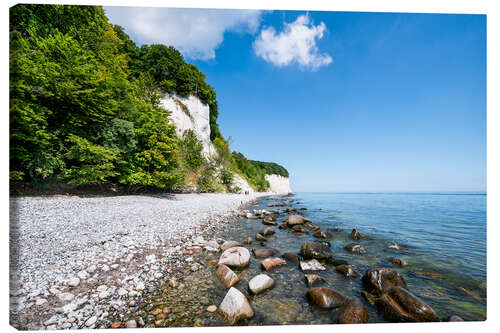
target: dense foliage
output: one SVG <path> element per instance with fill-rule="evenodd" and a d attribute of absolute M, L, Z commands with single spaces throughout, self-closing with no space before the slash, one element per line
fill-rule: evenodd
<path fill-rule="evenodd" d="M 265 179 L 265 173 L 274 173 L 288 176 L 288 171 L 273 163 L 249 161 L 240 153 L 231 154 L 228 142 L 222 137 L 216 122 L 218 113 L 216 93 L 205 81 L 205 75 L 193 65 L 187 63 L 175 48 L 162 45 L 145 45 L 138 47 L 120 27 L 111 25 L 100 6 L 36 5 L 23 4 L 10 8 L 10 179 L 34 184 L 60 182 L 78 185 L 120 184 L 129 189 L 153 188 L 172 189 L 191 181 L 201 192 L 240 191 L 234 184 L 234 173 L 240 173 L 255 189 L 264 190 L 270 186 Z M 185 131 L 179 139 L 174 126 L 168 122 L 169 113 L 159 105 L 164 93 L 174 93 L 179 96 L 195 95 L 204 103 L 209 105 L 211 138 L 218 155 L 207 161 L 202 154 L 203 146 L 193 131 Z"/>

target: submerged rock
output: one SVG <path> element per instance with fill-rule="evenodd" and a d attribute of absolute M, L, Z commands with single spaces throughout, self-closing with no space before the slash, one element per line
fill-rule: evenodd
<path fill-rule="evenodd" d="M 433 280 L 441 280 L 443 277 L 443 275 L 439 273 L 422 271 L 411 271 L 411 273 L 419 277 L 420 277 Z"/>
<path fill-rule="evenodd" d="M 255 237 L 256 240 L 260 242 L 267 241 L 267 239 L 259 233 L 257 233 Z"/>
<path fill-rule="evenodd" d="M 351 265 L 339 265 L 335 267 L 335 269 L 336 271 L 347 277 L 359 277 L 359 274 L 355 271 L 354 270 Z"/>
<path fill-rule="evenodd" d="M 306 280 L 308 286 L 311 287 L 313 286 L 321 283 L 324 282 L 324 279 L 320 276 L 316 274 L 305 274 L 304 276 Z"/>
<path fill-rule="evenodd" d="M 328 231 L 335 232 L 341 232 L 344 230 L 341 228 L 328 228 Z"/>
<path fill-rule="evenodd" d="M 299 263 L 299 258 L 296 254 L 287 252 L 289 253 L 286 253 L 282 254 L 282 258 L 286 259 L 287 262 L 289 262 L 297 264 Z"/>
<path fill-rule="evenodd" d="M 307 291 L 306 295 L 310 303 L 324 309 L 335 308 L 343 305 L 346 300 L 346 297 L 330 288 L 319 287 L 317 288 L 312 288 Z"/>
<path fill-rule="evenodd" d="M 456 315 L 454 315 L 450 317 L 448 321 L 451 322 L 463 322 L 464 320 L 460 317 Z"/>
<path fill-rule="evenodd" d="M 235 285 L 239 280 L 238 276 L 233 272 L 230 268 L 223 264 L 219 264 L 215 273 L 215 274 L 219 279 L 224 286 L 225 288 L 229 288 Z"/>
<path fill-rule="evenodd" d="M 266 270 L 269 270 L 273 268 L 278 266 L 285 265 L 286 263 L 286 261 L 282 259 L 278 258 L 270 258 L 263 260 L 261 263 L 262 268 Z"/>
<path fill-rule="evenodd" d="M 362 254 L 366 253 L 366 249 L 364 248 L 359 244 L 355 243 L 351 243 L 347 245 L 343 248 L 346 250 L 353 253 Z"/>
<path fill-rule="evenodd" d="M 260 274 L 252 278 L 249 282 L 249 287 L 250 291 L 254 294 L 257 294 L 269 288 L 274 284 L 274 280 L 267 275 L 265 274 Z"/>
<path fill-rule="evenodd" d="M 317 238 L 324 239 L 333 237 L 333 235 L 332 235 L 326 231 L 321 229 L 319 230 L 318 230 L 312 235 Z"/>
<path fill-rule="evenodd" d="M 323 243 L 315 241 L 314 241 L 303 244 L 301 248 L 301 252 L 302 256 L 306 259 L 326 259 L 331 257 L 332 255 L 328 247 L 328 246 Z"/>
<path fill-rule="evenodd" d="M 231 325 L 235 324 L 238 321 L 244 319 L 249 319 L 254 316 L 254 312 L 250 304 L 247 299 L 240 291 L 233 287 L 231 287 L 225 296 L 223 300 L 218 309 L 219 313 L 228 324 Z"/>
<path fill-rule="evenodd" d="M 369 319 L 369 316 L 367 311 L 360 299 L 356 297 L 352 299 L 348 300 L 342 309 L 338 319 L 338 324 L 350 324 L 363 323 L 367 323 Z"/>
<path fill-rule="evenodd" d="M 228 249 L 223 252 L 220 258 L 218 263 L 226 265 L 230 267 L 243 268 L 249 265 L 250 258 L 250 254 L 247 248 L 236 246 L 238 247 L 233 247 Z"/>
<path fill-rule="evenodd" d="M 326 269 L 319 261 L 315 259 L 310 259 L 312 260 L 305 261 L 301 261 L 300 260 L 299 265 L 302 271 L 311 271 L 324 270 Z"/>
<path fill-rule="evenodd" d="M 380 295 L 392 287 L 396 286 L 400 286 L 406 288 L 406 283 L 403 277 L 396 271 L 389 268 L 376 268 L 372 269 L 368 269 L 365 273 L 362 279 L 363 285 L 368 292 L 378 295 Z"/>
<path fill-rule="evenodd" d="M 402 259 L 398 258 L 389 258 L 388 261 L 392 264 L 396 266 L 404 267 L 408 265 L 408 263 Z"/>
<path fill-rule="evenodd" d="M 251 237 L 247 237 L 244 242 L 246 244 L 252 244 L 252 238 Z"/>
<path fill-rule="evenodd" d="M 222 251 L 224 251 L 230 248 L 240 246 L 241 244 L 239 242 L 235 241 L 225 241 L 220 247 Z"/>
<path fill-rule="evenodd" d="M 362 237 L 358 230 L 357 229 L 353 229 L 351 233 L 351 238 L 354 240 L 361 240 L 362 238 Z"/>
<path fill-rule="evenodd" d="M 379 298 L 376 301 L 377 306 L 386 319 L 396 322 L 431 322 L 440 321 L 434 310 L 420 299 L 404 288 L 399 286 L 396 286 L 389 289 Z"/>
<path fill-rule="evenodd" d="M 273 228 L 268 226 L 267 226 L 263 228 L 258 232 L 263 236 L 269 236 L 274 234 L 275 232 Z"/>
<path fill-rule="evenodd" d="M 272 249 L 254 249 L 252 250 L 256 258 L 266 258 L 271 256 L 276 252 Z"/>
<path fill-rule="evenodd" d="M 290 215 L 287 220 L 287 224 L 290 226 L 299 225 L 304 223 L 305 221 L 304 217 L 300 215 Z"/>
<path fill-rule="evenodd" d="M 346 260 L 340 259 L 328 258 L 326 261 L 327 264 L 335 266 L 343 265 L 347 265 L 349 264 Z"/>
<path fill-rule="evenodd" d="M 277 225 L 277 221 L 275 221 L 268 217 L 267 217 L 263 219 L 262 223 L 265 225 Z"/>

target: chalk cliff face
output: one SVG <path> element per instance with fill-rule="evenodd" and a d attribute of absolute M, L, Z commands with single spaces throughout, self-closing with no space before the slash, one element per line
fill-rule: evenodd
<path fill-rule="evenodd" d="M 178 136 L 182 138 L 182 133 L 186 130 L 191 129 L 201 141 L 203 145 L 203 154 L 205 158 L 213 157 L 216 153 L 215 148 L 211 142 L 210 137 L 209 110 L 209 106 L 204 104 L 195 96 L 190 96 L 186 98 L 168 94 L 160 101 L 163 107 L 171 112 L 170 118 L 175 125 Z"/>
<path fill-rule="evenodd" d="M 273 192 L 277 194 L 285 194 L 292 193 L 291 186 L 290 188 L 289 178 L 274 174 L 270 175 L 265 176 L 270 185 L 269 192 Z"/>
<path fill-rule="evenodd" d="M 196 135 L 203 145 L 203 155 L 206 159 L 216 156 L 216 151 L 210 139 L 209 106 L 204 104 L 196 97 L 191 95 L 185 98 L 174 95 L 167 94 L 161 101 L 162 107 L 171 112 L 170 119 L 176 127 L 177 134 L 180 138 L 184 132 L 189 129 L 193 130 Z M 270 189 L 267 191 L 279 194 L 287 194 L 292 192 L 290 187 L 288 178 L 272 174 L 274 175 L 266 175 L 266 179 L 270 184 Z M 255 192 L 245 179 L 236 173 L 233 178 L 234 185 L 240 187 L 242 193 L 248 192 L 251 193 Z"/>

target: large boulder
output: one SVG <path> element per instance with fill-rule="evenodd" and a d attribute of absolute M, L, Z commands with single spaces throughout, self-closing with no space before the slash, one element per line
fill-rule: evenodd
<path fill-rule="evenodd" d="M 233 287 L 231 287 L 227 293 L 219 307 L 219 313 L 229 325 L 233 325 L 240 320 L 252 318 L 254 314 L 254 312 L 250 304 L 247 299 L 240 291 Z"/>
<path fill-rule="evenodd" d="M 240 246 L 241 244 L 239 242 L 235 241 L 225 241 L 220 247 L 221 250 L 224 251 L 230 248 Z"/>
<path fill-rule="evenodd" d="M 396 286 L 389 289 L 380 297 L 376 301 L 377 306 L 385 318 L 394 322 L 432 322 L 439 321 L 439 318 L 433 309 L 419 298 L 404 288 L 399 286 Z"/>
<path fill-rule="evenodd" d="M 363 323 L 367 323 L 369 318 L 368 312 L 359 298 L 356 297 L 347 301 L 342 309 L 340 314 L 338 318 L 338 324 L 350 324 Z"/>
<path fill-rule="evenodd" d="M 299 215 L 290 215 L 287 220 L 287 224 L 290 226 L 299 225 L 304 223 L 305 222 L 305 218 L 303 216 Z"/>
<path fill-rule="evenodd" d="M 332 255 L 328 246 L 323 243 L 315 241 L 314 241 L 303 244 L 301 248 L 301 252 L 302 256 L 306 259 L 326 259 L 332 257 Z"/>
<path fill-rule="evenodd" d="M 318 306 L 318 307 L 327 309 L 332 308 L 336 308 L 342 306 L 346 300 L 345 296 L 329 288 L 321 287 L 316 288 L 312 288 L 308 290 L 306 294 L 307 298 L 311 304 Z"/>
<path fill-rule="evenodd" d="M 249 288 L 250 290 L 253 294 L 257 294 L 269 288 L 274 284 L 274 280 L 267 275 L 265 274 L 259 274 L 251 279 L 249 282 Z"/>
<path fill-rule="evenodd" d="M 219 259 L 218 263 L 226 265 L 230 267 L 243 268 L 249 266 L 250 257 L 250 253 L 247 248 L 236 246 L 238 247 L 232 247 L 224 251 Z"/>
<path fill-rule="evenodd" d="M 365 289 L 369 292 L 378 295 L 382 295 L 386 291 L 392 287 L 396 286 L 400 286 L 406 288 L 406 283 L 403 277 L 396 271 L 389 268 L 373 268 L 366 271 L 362 279 L 363 284 Z"/>
<path fill-rule="evenodd" d="M 224 286 L 225 288 L 229 288 L 235 285 L 239 280 L 238 276 L 227 266 L 223 264 L 219 264 L 216 270 L 215 274 L 219 279 Z"/>

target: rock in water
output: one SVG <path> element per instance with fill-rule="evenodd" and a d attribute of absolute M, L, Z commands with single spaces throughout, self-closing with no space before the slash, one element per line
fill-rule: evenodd
<path fill-rule="evenodd" d="M 313 286 L 321 283 L 325 281 L 324 280 L 321 276 L 314 274 L 306 274 L 304 275 L 308 286 L 311 287 Z"/>
<path fill-rule="evenodd" d="M 396 271 L 389 268 L 376 268 L 372 269 L 368 269 L 365 273 L 362 279 L 363 284 L 366 290 L 371 293 L 378 295 L 382 295 L 386 291 L 392 287 L 396 286 L 400 286 L 406 288 L 406 283 L 403 277 Z"/>
<path fill-rule="evenodd" d="M 274 250 L 270 249 L 254 249 L 252 250 L 256 258 L 266 258 L 274 254 L 275 252 Z"/>
<path fill-rule="evenodd" d="M 342 310 L 339 316 L 338 321 L 339 324 L 347 324 L 366 323 L 368 322 L 369 316 L 363 304 L 359 298 L 355 297 L 355 298 L 348 300 Z"/>
<path fill-rule="evenodd" d="M 286 223 L 290 226 L 292 226 L 300 224 L 304 224 L 305 221 L 304 216 L 300 215 L 291 215 L 287 217 L 289 218 L 288 219 Z"/>
<path fill-rule="evenodd" d="M 269 288 L 274 284 L 274 280 L 267 275 L 265 274 L 260 274 L 252 278 L 249 282 L 249 287 L 250 291 L 254 294 L 257 294 Z"/>
<path fill-rule="evenodd" d="M 404 267 L 408 265 L 408 263 L 406 261 L 399 258 L 391 258 L 387 260 L 392 264 L 396 266 L 399 266 Z"/>
<path fill-rule="evenodd" d="M 292 231 L 298 233 L 302 233 L 306 234 L 309 232 L 301 225 L 296 225 L 292 227 Z"/>
<path fill-rule="evenodd" d="M 248 244 L 252 244 L 252 238 L 251 237 L 247 237 L 244 242 L 244 243 Z"/>
<path fill-rule="evenodd" d="M 248 266 L 250 259 L 250 254 L 247 248 L 236 246 L 238 247 L 233 247 L 226 250 L 222 253 L 218 263 L 226 265 L 230 267 L 243 268 Z"/>
<path fill-rule="evenodd" d="M 450 317 L 448 321 L 451 322 L 463 322 L 464 320 L 460 317 L 456 315 L 454 315 Z"/>
<path fill-rule="evenodd" d="M 273 228 L 268 226 L 267 226 L 263 228 L 259 231 L 259 233 L 260 235 L 265 236 L 269 236 L 274 234 L 275 232 Z"/>
<path fill-rule="evenodd" d="M 215 273 L 215 274 L 219 279 L 224 286 L 225 288 L 229 288 L 235 285 L 239 280 L 238 276 L 233 272 L 230 268 L 223 264 L 219 264 Z"/>
<path fill-rule="evenodd" d="M 359 244 L 353 243 L 351 243 L 347 245 L 343 248 L 346 250 L 353 253 L 363 254 L 366 253 L 366 249 L 365 249 Z"/>
<path fill-rule="evenodd" d="M 300 260 L 299 265 L 302 271 L 312 271 L 323 270 L 327 269 L 325 267 L 321 265 L 319 261 L 315 259 L 310 259 L 312 260 L 305 261 L 301 261 Z"/>
<path fill-rule="evenodd" d="M 324 230 L 320 230 L 322 229 L 318 230 L 313 234 L 314 237 L 322 239 L 331 238 L 332 236 L 331 234 Z"/>
<path fill-rule="evenodd" d="M 344 304 L 346 300 L 346 297 L 339 293 L 329 288 L 320 287 L 316 288 L 312 288 L 307 291 L 306 295 L 310 303 L 325 309 L 336 308 Z"/>
<path fill-rule="evenodd" d="M 263 219 L 262 223 L 265 225 L 277 225 L 277 221 L 275 221 L 268 217 L 267 217 Z"/>
<path fill-rule="evenodd" d="M 326 259 L 331 257 L 332 255 L 328 247 L 328 246 L 323 243 L 315 241 L 314 241 L 303 244 L 301 248 L 301 252 L 302 256 L 306 259 Z"/>
<path fill-rule="evenodd" d="M 434 310 L 420 299 L 404 288 L 399 286 L 396 286 L 389 289 L 379 298 L 376 301 L 377 306 L 385 318 L 391 321 L 398 322 L 431 322 L 440 321 Z"/>
<path fill-rule="evenodd" d="M 261 263 L 262 268 L 266 270 L 269 270 L 273 268 L 278 266 L 285 265 L 286 263 L 286 261 L 282 259 L 278 258 L 270 258 L 263 260 Z"/>
<path fill-rule="evenodd" d="M 335 267 L 336 271 L 342 274 L 347 277 L 357 277 L 360 275 L 355 271 L 354 271 L 351 265 L 339 265 Z"/>
<path fill-rule="evenodd" d="M 351 238 L 354 240 L 361 240 L 362 238 L 362 237 L 358 230 L 357 229 L 353 229 L 351 233 Z"/>
<path fill-rule="evenodd" d="M 218 310 L 221 316 L 231 325 L 235 324 L 239 320 L 252 318 L 254 314 L 253 310 L 247 299 L 240 291 L 233 287 L 231 287 L 224 298 L 220 305 Z"/>
<path fill-rule="evenodd" d="M 299 259 L 297 255 L 296 254 L 287 252 L 288 253 L 285 253 L 281 256 L 288 262 L 294 263 L 297 264 L 299 263 Z"/>
<path fill-rule="evenodd" d="M 220 247 L 222 251 L 224 251 L 230 248 L 240 246 L 241 244 L 239 242 L 235 241 L 225 241 Z"/>

